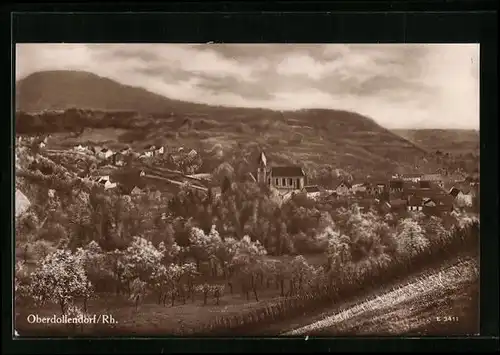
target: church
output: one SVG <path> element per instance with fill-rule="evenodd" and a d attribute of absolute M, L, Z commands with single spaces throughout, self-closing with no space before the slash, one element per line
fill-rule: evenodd
<path fill-rule="evenodd" d="M 305 186 L 305 182 L 306 176 L 302 168 L 298 166 L 287 166 L 267 167 L 267 159 L 264 153 L 261 152 L 258 159 L 257 180 L 258 183 L 264 183 L 277 189 L 282 190 L 288 190 L 292 191 L 297 190 L 302 190 Z"/>

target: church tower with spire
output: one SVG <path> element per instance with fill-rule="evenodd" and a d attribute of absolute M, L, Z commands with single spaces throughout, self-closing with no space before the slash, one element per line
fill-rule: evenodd
<path fill-rule="evenodd" d="M 261 152 L 258 159 L 257 179 L 258 184 L 259 183 L 266 183 L 267 179 L 267 159 L 264 153 L 265 152 Z"/>

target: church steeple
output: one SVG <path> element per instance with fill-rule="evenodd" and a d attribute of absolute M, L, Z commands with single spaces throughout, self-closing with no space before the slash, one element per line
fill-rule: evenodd
<path fill-rule="evenodd" d="M 263 151 L 259 155 L 258 162 L 259 166 L 257 170 L 257 182 L 260 183 L 266 183 L 267 173 L 267 159 Z"/>
<path fill-rule="evenodd" d="M 259 167 L 266 168 L 267 166 L 267 159 L 264 153 L 265 152 L 261 152 L 258 159 Z"/>

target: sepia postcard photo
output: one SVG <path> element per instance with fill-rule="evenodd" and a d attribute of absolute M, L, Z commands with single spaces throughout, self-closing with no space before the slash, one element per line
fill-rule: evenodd
<path fill-rule="evenodd" d="M 14 327 L 16 336 L 404 336 L 450 336 L 479 335 L 479 44 L 24 44 L 15 46 L 15 252 Z"/>

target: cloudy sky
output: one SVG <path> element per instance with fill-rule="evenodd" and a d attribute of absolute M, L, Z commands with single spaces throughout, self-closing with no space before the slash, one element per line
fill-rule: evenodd
<path fill-rule="evenodd" d="M 468 128 L 479 129 L 479 44 L 317 44 L 68 44 L 18 44 L 16 51 L 16 80 L 37 71 L 48 70 L 85 70 L 129 85 L 140 86 L 173 99 L 229 106 L 260 107 L 281 110 L 292 110 L 306 108 L 329 108 L 355 111 L 368 116 L 387 128 Z"/>

